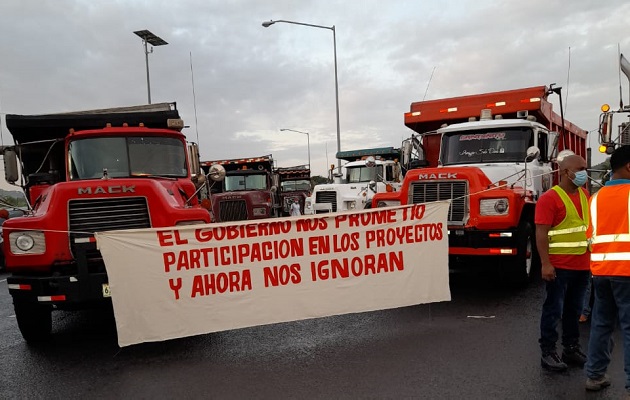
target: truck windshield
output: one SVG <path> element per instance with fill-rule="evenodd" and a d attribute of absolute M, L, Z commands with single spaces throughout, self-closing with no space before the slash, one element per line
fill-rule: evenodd
<path fill-rule="evenodd" d="M 441 161 L 443 165 L 489 162 L 521 162 L 525 159 L 527 148 L 533 145 L 533 136 L 531 128 L 510 128 L 510 129 L 476 130 L 448 133 L 443 136 L 442 143 Z"/>
<path fill-rule="evenodd" d="M 362 166 L 364 167 L 352 167 L 347 169 L 347 177 L 348 183 L 368 182 L 373 181 L 377 181 L 378 176 L 383 176 L 383 170 L 381 165 L 373 167 Z"/>
<path fill-rule="evenodd" d="M 307 191 L 311 189 L 310 181 L 308 180 L 296 180 L 292 181 L 285 181 L 281 183 L 282 191 Z"/>
<path fill-rule="evenodd" d="M 259 190 L 263 190 L 267 189 L 267 178 L 266 174 L 253 174 L 251 175 L 229 175 L 225 177 L 225 191 Z"/>
<path fill-rule="evenodd" d="M 106 168 L 108 177 L 158 176 L 167 177 L 187 177 L 187 169 L 185 147 L 183 142 L 175 138 L 159 137 L 102 137 L 100 138 L 86 138 L 73 141 L 69 144 L 70 170 L 71 180 L 102 178 Z"/>

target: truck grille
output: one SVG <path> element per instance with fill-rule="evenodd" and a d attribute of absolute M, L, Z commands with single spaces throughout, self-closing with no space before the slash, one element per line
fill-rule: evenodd
<path fill-rule="evenodd" d="M 142 197 L 121 197 L 119 198 L 111 198 L 70 200 L 68 213 L 69 217 L 69 223 L 71 250 L 75 258 L 78 254 L 75 239 L 92 236 L 86 232 L 92 233 L 103 231 L 142 228 L 150 228 L 151 225 L 146 198 Z M 89 272 L 104 272 L 101 253 L 94 247 L 85 249 L 85 256 L 88 261 Z"/>
<path fill-rule="evenodd" d="M 119 198 L 72 200 L 69 201 L 69 230 L 72 232 L 93 232 L 151 227 L 147 203 L 145 197 L 121 197 Z"/>
<path fill-rule="evenodd" d="M 315 200 L 316 204 L 319 203 L 330 203 L 332 206 L 332 211 L 335 212 L 337 211 L 337 193 L 334 191 L 319 191 L 317 192 L 316 193 L 316 198 Z M 316 210 L 317 214 L 321 212 Z"/>
<path fill-rule="evenodd" d="M 468 186 L 466 181 L 441 181 L 437 182 L 427 181 L 418 181 L 411 184 L 411 190 L 409 196 L 410 203 L 417 204 L 450 199 L 451 203 L 449 208 L 448 219 L 448 224 L 464 224 L 468 213 Z"/>
<path fill-rule="evenodd" d="M 238 221 L 247 220 L 248 218 L 247 208 L 245 200 L 233 200 L 229 201 L 222 201 L 219 203 L 220 213 L 219 217 L 221 222 L 232 221 Z"/>

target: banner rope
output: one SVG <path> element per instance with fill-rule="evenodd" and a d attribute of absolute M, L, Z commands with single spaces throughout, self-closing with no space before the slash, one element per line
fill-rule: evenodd
<path fill-rule="evenodd" d="M 451 199 L 446 199 L 426 202 L 421 204 L 430 204 L 443 202 L 449 200 L 451 201 L 464 199 L 475 195 L 499 189 L 510 187 L 514 188 L 517 184 L 521 184 L 527 181 L 546 175 L 555 173 L 559 171 L 559 168 L 551 171 L 518 179 L 512 183 L 500 185 L 492 184 L 488 188 L 472 193 L 463 196 L 455 197 Z M 15 231 L 13 230 L 26 231 L 34 231 L 54 233 L 73 234 L 94 235 L 95 232 L 69 230 L 40 229 L 34 228 L 8 228 L 8 230 Z M 524 191 L 527 185 L 525 184 L 520 186 Z M 595 180 L 589 177 L 591 181 L 602 185 Z M 524 174 L 525 170 L 514 174 Z M 592 171 L 599 172 L 599 170 L 589 170 Z M 166 229 L 170 227 L 162 227 Z"/>

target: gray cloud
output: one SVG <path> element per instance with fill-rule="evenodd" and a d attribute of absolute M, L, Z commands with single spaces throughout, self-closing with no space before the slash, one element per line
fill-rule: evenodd
<path fill-rule="evenodd" d="M 630 54 L 626 15 L 630 15 L 630 4 L 620 0 L 609 1 L 605 7 L 591 1 L 537 1 L 524 2 L 462 1 L 421 2 L 397 1 L 227 1 L 61 1 L 5 0 L 0 5 L 0 113 L 33 114 L 146 103 L 145 61 L 141 41 L 131 32 L 147 28 L 170 42 L 149 55 L 153 101 L 175 101 L 188 126 L 187 137 L 196 142 L 198 133 L 203 159 L 213 159 L 272 154 L 282 167 L 307 162 L 305 135 L 278 131 L 287 128 L 310 132 L 312 165 L 316 174 L 325 174 L 326 164 L 333 162 L 336 148 L 332 31 L 279 23 L 264 29 L 261 21 L 284 19 L 336 27 L 337 40 L 342 149 L 376 146 L 396 146 L 411 133 L 402 122 L 411 102 L 422 100 L 433 68 L 435 72 L 427 92 L 428 99 L 556 83 L 564 88 L 568 119 L 586 129 L 595 129 L 601 103 L 618 104 L 617 43 Z M 190 54 L 193 61 L 198 125 L 194 116 Z M 571 65 L 568 89 L 569 47 Z M 629 91 L 624 77 L 624 96 Z M 3 128 L 4 143 L 10 138 Z"/>

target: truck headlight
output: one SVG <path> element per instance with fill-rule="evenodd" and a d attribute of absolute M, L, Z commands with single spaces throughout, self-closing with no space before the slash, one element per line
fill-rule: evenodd
<path fill-rule="evenodd" d="M 267 215 L 267 212 L 265 207 L 256 207 L 254 208 L 253 209 L 253 216 L 263 216 Z"/>
<path fill-rule="evenodd" d="M 356 201 L 349 201 L 348 204 L 348 209 L 350 210 L 354 210 L 356 207 Z"/>
<path fill-rule="evenodd" d="M 509 207 L 509 203 L 507 198 L 502 198 L 498 199 L 484 199 L 480 201 L 480 214 L 488 216 L 504 215 L 508 213 Z"/>
<path fill-rule="evenodd" d="M 10 249 L 13 254 L 45 254 L 46 248 L 44 232 L 40 231 L 19 231 L 9 233 Z"/>

